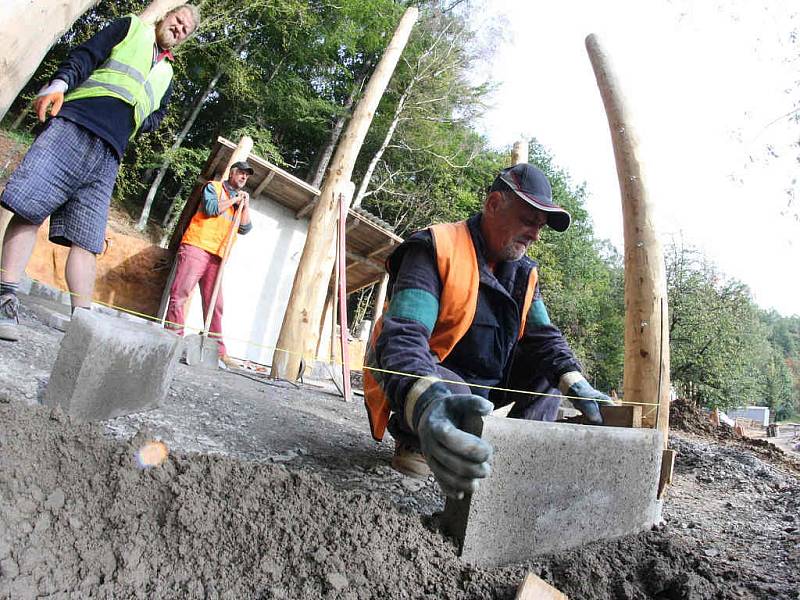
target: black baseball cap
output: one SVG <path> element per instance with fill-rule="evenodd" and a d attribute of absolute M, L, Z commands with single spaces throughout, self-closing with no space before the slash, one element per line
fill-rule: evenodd
<path fill-rule="evenodd" d="M 556 231 L 563 232 L 569 227 L 571 220 L 570 214 L 563 208 L 553 203 L 551 185 L 544 173 L 536 167 L 527 163 L 521 163 L 512 167 L 506 168 L 499 173 L 492 184 L 489 191 L 504 191 L 508 188 L 532 206 L 547 213 L 547 225 Z"/>
<path fill-rule="evenodd" d="M 235 168 L 247 172 L 252 175 L 254 173 L 254 169 L 245 161 L 238 161 L 231 165 L 231 169 Z"/>

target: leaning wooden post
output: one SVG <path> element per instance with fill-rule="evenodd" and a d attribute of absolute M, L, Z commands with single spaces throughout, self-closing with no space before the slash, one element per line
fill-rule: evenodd
<path fill-rule="evenodd" d="M 353 167 L 380 100 L 405 46 L 418 14 L 416 6 L 406 10 L 395 33 L 368 84 L 363 97 L 356 108 L 332 160 L 320 194 L 320 199 L 311 216 L 307 238 L 294 280 L 290 300 L 287 307 L 273 358 L 271 375 L 276 378 L 295 379 L 299 372 L 301 358 L 311 359 L 316 346 L 320 319 L 327 287 L 335 260 L 335 224 L 338 212 L 337 196 L 334 192 L 342 189 L 351 179 Z"/>
<path fill-rule="evenodd" d="M 165 14 L 174 8 L 183 4 L 192 3 L 188 0 L 153 0 L 139 15 L 140 19 L 146 23 L 153 24 L 157 22 L 163 18 Z"/>
<path fill-rule="evenodd" d="M 3 41 L 4 48 L 0 58 L 0 120 L 4 117 L 14 100 L 30 79 L 51 47 L 73 24 L 79 17 L 96 4 L 99 0 L 3 0 L 0 12 L 0 37 Z"/>
<path fill-rule="evenodd" d="M 4 42 L 4 50 L 0 58 L 0 120 L 4 117 L 14 100 L 30 79 L 51 47 L 84 13 L 97 4 L 99 0 L 3 0 L 3 6 L 0 12 L 0 37 Z M 148 23 L 154 23 L 171 9 L 186 2 L 184 0 L 154 0 L 139 16 Z"/>
<path fill-rule="evenodd" d="M 586 39 L 586 46 L 595 74 L 608 119 L 620 185 L 624 231 L 625 307 L 624 400 L 659 405 L 643 407 L 644 426 L 657 426 L 664 434 L 664 442 L 666 447 L 669 425 L 669 401 L 670 373 L 667 290 L 663 255 L 653 222 L 653 213 L 646 183 L 646 175 L 640 156 L 638 140 L 618 82 L 606 54 L 595 35 L 591 34 Z"/>
<path fill-rule="evenodd" d="M 512 150 L 511 162 L 511 166 L 528 162 L 528 141 L 525 139 L 521 139 L 514 143 Z"/>

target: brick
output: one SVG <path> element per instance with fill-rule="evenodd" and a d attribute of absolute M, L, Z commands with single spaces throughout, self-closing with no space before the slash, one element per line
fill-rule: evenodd
<path fill-rule="evenodd" d="M 460 501 L 448 499 L 443 516 L 443 529 L 461 542 L 462 559 L 477 566 L 490 567 L 523 562 L 538 555 L 559 552 L 599 540 L 611 539 L 646 530 L 661 521 L 661 503 L 657 497 L 663 441 L 661 432 L 654 430 L 538 422 L 494 417 L 484 418 L 482 435 L 495 449 L 492 474 L 472 496 Z"/>
<path fill-rule="evenodd" d="M 173 334 L 147 325 L 124 320 L 87 310 L 76 310 L 61 343 L 44 398 L 44 403 L 49 406 L 59 406 L 68 414 L 84 420 L 102 420 L 155 408 L 159 406 L 166 394 L 175 371 L 179 353 L 180 339 Z"/>

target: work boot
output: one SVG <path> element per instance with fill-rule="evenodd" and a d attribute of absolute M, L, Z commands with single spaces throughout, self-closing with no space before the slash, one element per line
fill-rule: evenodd
<path fill-rule="evenodd" d="M 227 369 L 236 369 L 240 368 L 241 364 L 237 360 L 226 354 L 221 356 L 220 355 L 220 359 Z"/>
<path fill-rule="evenodd" d="M 19 301 L 16 295 L 12 293 L 8 293 L 0 296 L 0 339 L 11 341 L 17 341 L 19 338 L 19 320 L 18 313 Z"/>
<path fill-rule="evenodd" d="M 395 441 L 395 452 L 391 464 L 394 469 L 407 476 L 418 479 L 425 479 L 432 474 L 424 456 L 419 449 L 398 441 Z"/>

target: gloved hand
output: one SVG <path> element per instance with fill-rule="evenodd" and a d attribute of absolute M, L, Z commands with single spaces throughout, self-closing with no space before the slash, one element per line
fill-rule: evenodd
<path fill-rule="evenodd" d="M 492 403 L 479 396 L 468 394 L 442 395 L 435 398 L 425 408 L 417 423 L 416 428 L 422 450 L 433 473 L 443 492 L 449 497 L 461 499 L 465 492 L 474 492 L 477 488 L 479 479 L 487 477 L 491 471 L 490 463 L 493 452 L 491 445 L 475 435 L 468 433 L 462 429 L 469 420 L 490 414 L 493 409 Z"/>
<path fill-rule="evenodd" d="M 34 108 L 39 119 L 42 123 L 46 120 L 48 107 L 52 106 L 50 109 L 51 116 L 55 116 L 59 113 L 64 101 L 64 94 L 69 86 L 62 80 L 56 79 L 48 85 L 42 88 L 37 95 L 34 101 Z"/>
<path fill-rule="evenodd" d="M 562 375 L 559 383 L 559 387 L 564 395 L 570 397 L 569 399 L 572 403 L 583 415 L 591 424 L 602 425 L 603 421 L 598 404 L 598 402 L 602 402 L 610 404 L 614 404 L 613 399 L 593 388 L 583 376 L 577 372 L 570 372 Z"/>

